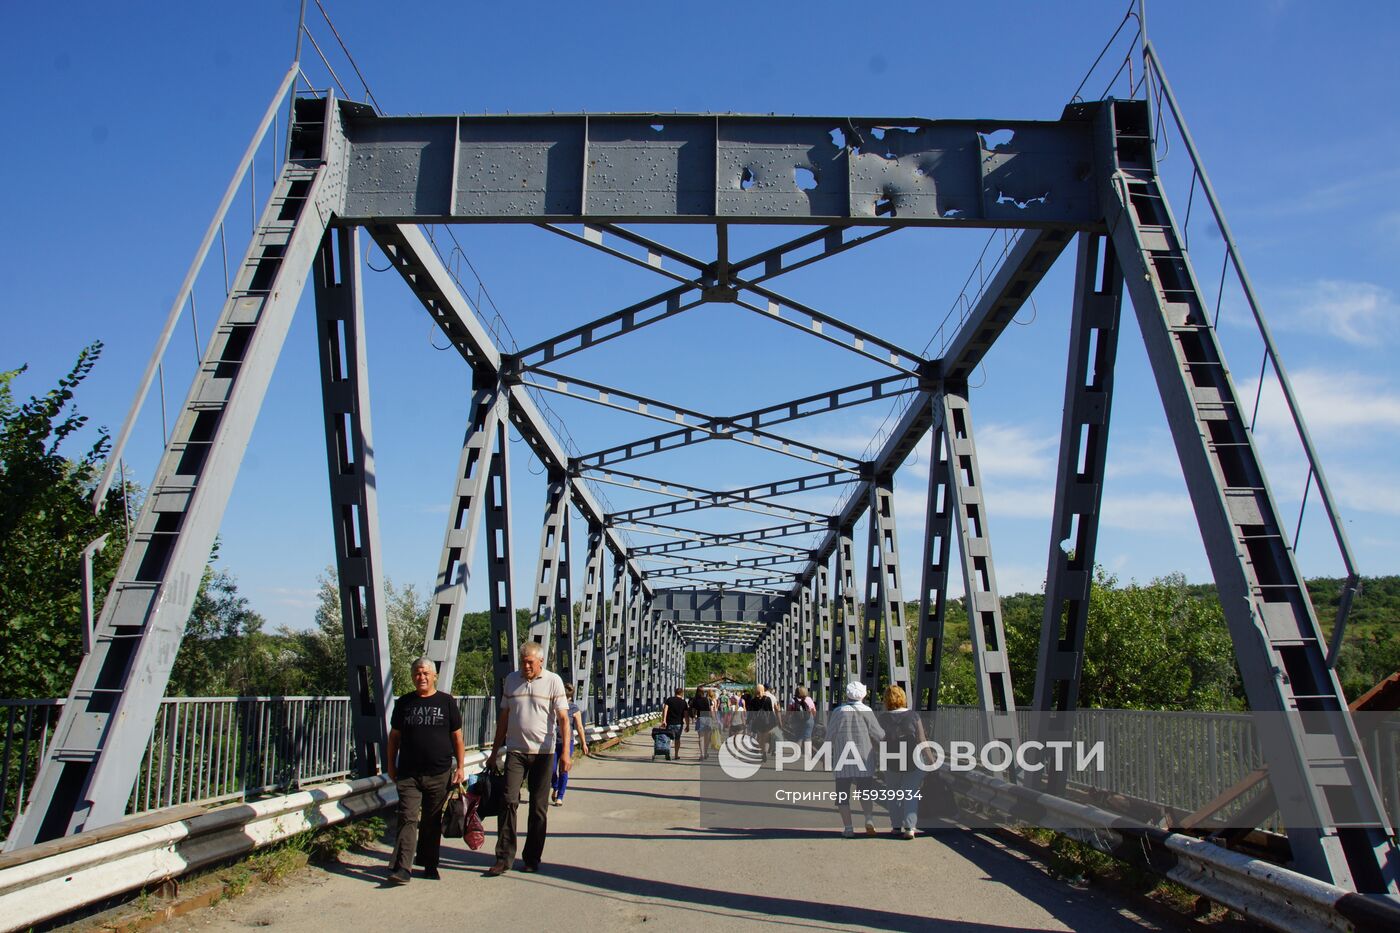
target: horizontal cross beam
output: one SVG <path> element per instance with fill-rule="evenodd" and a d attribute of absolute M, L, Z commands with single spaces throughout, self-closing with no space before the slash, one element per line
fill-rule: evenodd
<path fill-rule="evenodd" d="M 341 105 L 347 149 L 344 219 L 351 222 L 486 222 L 587 223 L 633 222 L 838 223 L 885 226 L 1087 227 L 1103 216 L 1094 182 L 1108 170 L 1095 164 L 1093 104 L 1076 106 L 1057 122 L 936 120 L 911 117 L 797 117 L 702 114 L 638 115 L 618 114 L 410 117 L 381 117 L 365 106 Z"/>

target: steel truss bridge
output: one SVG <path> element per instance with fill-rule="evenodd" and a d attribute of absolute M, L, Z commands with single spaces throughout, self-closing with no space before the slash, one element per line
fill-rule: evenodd
<path fill-rule="evenodd" d="M 755 651 L 758 677 L 781 695 L 806 684 L 824 709 L 848 678 L 903 685 L 920 710 L 936 708 L 948 587 L 957 572 L 965 589 L 979 698 L 991 734 L 1014 738 L 1016 717 L 984 497 L 968 378 L 1060 255 L 1073 247 L 1075 286 L 1034 710 L 1076 710 L 1125 290 L 1136 317 L 1222 603 L 1251 710 L 1295 714 L 1264 749 L 1296 869 L 1361 893 L 1400 891 L 1400 862 L 1290 543 L 1183 236 L 1155 169 L 1152 105 L 1141 99 L 1074 103 L 1055 121 L 695 115 L 389 116 L 330 92 L 295 99 L 285 156 L 168 440 L 28 803 L 8 842 L 12 849 L 111 824 L 123 817 L 205 565 L 296 307 L 308 283 L 314 292 L 326 444 L 356 772 L 376 775 L 385 748 L 391 699 L 359 261 L 366 239 L 376 243 L 471 372 L 472 395 L 424 643 L 444 683 L 452 683 L 471 568 L 484 534 L 493 662 L 498 684 L 518 654 L 512 574 L 509 428 L 517 430 L 548 473 L 528 632 L 604 725 L 652 708 L 683 678 L 686 651 Z M 741 412 L 703 412 L 560 372 L 560 361 L 709 303 L 728 303 L 886 367 L 887 376 Z M 531 224 L 669 280 L 657 294 L 519 350 L 504 348 L 480 318 L 420 225 L 427 224 Z M 920 354 L 782 293 L 781 276 L 910 227 L 1005 229 L 1019 234 L 934 355 Z M 791 471 L 735 488 L 709 489 L 645 474 L 634 462 L 658 452 L 694 447 L 698 458 L 726 445 L 748 445 L 796 462 Z M 629 442 L 572 456 L 535 399 L 540 392 L 584 400 L 661 423 Z M 803 418 L 898 398 L 908 404 L 871 456 L 857 459 L 786 435 L 784 426 Z M 896 472 L 930 435 L 927 520 L 916 585 L 902 579 L 893 502 Z M 728 244 L 735 225 L 817 227 L 759 252 L 738 256 Z M 718 509 L 768 516 L 767 526 L 715 533 L 687 526 L 685 514 Z M 664 244 L 666 224 L 713 225 L 715 251 L 700 257 Z M 656 494 L 655 504 L 609 512 L 596 491 L 607 484 Z M 785 497 L 835 486 L 850 491 L 831 514 L 794 506 Z M 1346 560 L 1351 561 L 1320 470 L 1309 460 Z M 1149 45 L 1145 53 L 1173 116 L 1182 119 Z M 911 584 L 919 607 L 917 644 L 904 626 Z M 267 114 L 263 134 L 299 71 L 294 64 Z M 1234 251 L 1203 168 L 1197 179 Z"/>

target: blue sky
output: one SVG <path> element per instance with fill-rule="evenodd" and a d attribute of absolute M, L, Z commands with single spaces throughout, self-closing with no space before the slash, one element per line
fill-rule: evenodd
<path fill-rule="evenodd" d="M 9 221 L 0 236 L 2 367 L 31 366 L 18 391 L 43 392 L 91 339 L 105 341 L 104 358 L 77 401 L 94 422 L 119 427 L 171 300 L 234 165 L 291 56 L 296 3 L 255 1 L 214 6 L 150 2 L 7 6 L 0 43 L 0 85 L 11 130 L 2 154 Z M 1397 180 L 1400 8 L 1388 4 L 1273 2 L 1152 4 L 1149 24 L 1300 393 L 1363 573 L 1400 573 L 1400 380 L 1393 364 L 1400 327 L 1400 208 L 1392 196 Z M 715 112 L 1054 120 L 1124 13 L 1124 2 L 857 5 L 817 2 L 802 5 L 630 3 L 503 5 L 336 3 L 329 8 L 379 101 L 388 113 Z M 427 589 L 436 568 L 451 481 L 466 416 L 468 376 L 459 358 L 433 349 L 426 316 L 395 276 L 364 271 L 385 567 L 392 579 Z M 318 574 L 332 559 L 309 298 L 295 322 L 223 525 L 221 561 L 272 624 L 309 625 Z M 1072 278 L 1070 249 L 974 377 L 972 402 L 1001 591 L 1039 589 L 1044 578 Z M 737 411 L 886 374 L 880 367 L 727 306 L 711 305 L 566 361 L 558 369 L 712 413 Z M 1099 562 L 1125 580 L 1181 571 L 1194 581 L 1210 578 L 1136 329 L 1127 314 L 1122 336 Z M 987 234 L 907 230 L 780 280 L 783 291 L 905 346 L 923 347 L 957 296 Z M 665 289 L 666 281 L 530 227 L 458 227 L 459 238 L 521 346 Z M 800 463 L 713 443 L 632 463 L 636 469 L 715 489 L 808 472 Z M 538 466 L 517 443 L 513 495 L 517 606 L 528 602 L 544 492 Z M 1275 393 L 1266 385 L 1257 433 L 1283 513 L 1295 517 L 1304 474 Z M 551 402 L 584 451 L 654 432 L 655 423 L 564 400 Z M 916 593 L 928 445 L 897 477 L 906 594 Z M 785 425 L 793 436 L 858 455 L 887 413 L 873 408 Z M 1252 399 L 1260 356 L 1239 299 L 1227 289 L 1220 332 L 1238 385 Z M 1314 498 L 1298 549 L 1306 575 L 1336 574 L 1338 564 Z M 134 480 L 149 482 L 160 447 L 159 407 L 150 403 L 127 456 Z M 172 413 L 186 389 L 193 355 L 187 321 L 177 335 L 166 384 Z M 713 249 L 709 231 L 672 227 L 643 231 L 696 253 Z M 216 312 L 217 249 L 198 294 L 205 333 Z M 774 242 L 792 230 L 734 231 L 735 251 Z M 1200 256 L 1217 256 L 1197 202 L 1191 225 Z M 694 516 L 692 527 L 739 529 L 772 521 Z M 607 490 L 619 509 L 655 498 Z M 792 502 L 825 511 L 835 497 L 814 495 Z M 1219 261 L 1199 259 L 1198 273 L 1213 285 Z M 265 194 L 272 155 L 263 150 L 259 186 Z M 1184 154 L 1169 152 L 1163 171 L 1180 173 Z M 1109 82 L 1102 72 L 1085 89 L 1093 97 Z M 233 212 L 246 225 L 247 192 Z M 246 241 L 229 241 L 232 262 Z"/>

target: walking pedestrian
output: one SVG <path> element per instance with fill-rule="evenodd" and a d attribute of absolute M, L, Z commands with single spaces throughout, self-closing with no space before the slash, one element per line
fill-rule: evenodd
<path fill-rule="evenodd" d="M 570 684 L 566 684 L 564 689 L 568 705 L 571 738 L 578 744 L 582 755 L 586 757 L 589 753 L 581 709 L 574 701 L 574 687 Z M 555 748 L 555 760 L 551 796 L 551 804 L 562 807 L 569 778 L 569 772 L 561 769 L 560 764 L 563 758 L 563 745 L 557 741 Z M 562 734 L 559 738 L 562 743 Z"/>
<path fill-rule="evenodd" d="M 777 711 L 777 706 L 763 684 L 755 684 L 753 701 L 748 704 L 748 723 L 750 733 L 757 738 L 763 758 L 766 760 L 771 750 L 773 739 L 773 733 L 781 724 Z"/>
<path fill-rule="evenodd" d="M 689 706 L 684 697 L 684 687 L 677 687 L 674 694 L 663 701 L 661 726 L 669 731 L 676 760 L 680 758 L 680 742 L 684 726 L 689 713 Z"/>
<path fill-rule="evenodd" d="M 827 735 L 832 747 L 837 805 L 843 826 L 843 837 L 853 837 L 851 802 L 860 799 L 864 814 L 866 835 L 873 836 L 877 832 L 874 823 L 874 782 L 876 743 L 884 737 L 884 732 L 870 707 L 865 704 L 866 688 L 860 681 L 852 681 L 846 685 L 846 702 L 837 707 L 829 718 Z"/>
<path fill-rule="evenodd" d="M 494 878 L 512 869 L 517 845 L 517 811 L 523 783 L 529 790 L 529 809 L 527 836 L 522 855 L 522 871 L 535 873 L 539 869 L 547 832 L 548 795 L 556 745 L 560 748 L 559 767 L 566 774 L 571 768 L 572 737 L 565 687 L 558 675 L 544 669 L 542 645 L 531 640 L 520 648 L 519 669 L 507 675 L 503 682 L 500 708 L 488 766 L 495 766 L 504 746 L 505 750 L 505 797 L 498 821 L 496 861 L 484 874 Z"/>
<path fill-rule="evenodd" d="M 907 708 L 906 693 L 899 685 L 889 685 L 882 694 L 885 709 L 877 717 L 884 732 L 881 759 L 884 764 L 887 789 L 891 794 L 888 804 L 893 833 L 906 840 L 914 839 L 918 816 L 919 796 L 925 774 L 917 765 L 915 748 L 925 741 L 925 731 L 918 714 Z"/>
<path fill-rule="evenodd" d="M 422 868 L 422 878 L 439 879 L 439 865 L 442 810 L 450 785 L 465 780 L 465 754 L 460 710 L 452 695 L 437 690 L 437 669 L 434 661 L 422 656 L 411 663 L 411 675 L 416 689 L 396 699 L 392 713 L 385 766 L 389 778 L 395 782 L 398 795 L 398 834 L 390 867 L 389 882 L 406 885 L 411 879 L 411 866 L 416 861 Z"/>
<path fill-rule="evenodd" d="M 695 730 L 699 740 L 700 761 L 706 760 L 709 756 L 711 738 L 710 733 L 716 726 L 714 703 L 709 692 L 701 688 L 697 688 L 690 704 L 690 709 L 695 719 Z"/>

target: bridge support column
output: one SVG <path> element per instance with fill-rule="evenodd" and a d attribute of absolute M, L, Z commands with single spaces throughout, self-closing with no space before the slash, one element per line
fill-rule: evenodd
<path fill-rule="evenodd" d="M 601 662 L 606 642 L 600 629 L 602 604 L 602 590 L 604 551 L 603 524 L 589 520 L 587 553 L 584 572 L 584 586 L 578 630 L 578 641 L 575 651 L 576 662 L 573 671 L 577 704 L 594 724 L 601 721 L 606 709 L 605 700 L 606 683 L 602 676 L 603 666 Z"/>
<path fill-rule="evenodd" d="M 937 404 L 948 463 L 948 497 L 957 530 L 965 587 L 965 597 L 980 705 L 987 714 L 989 736 L 1012 742 L 1016 741 L 1015 705 L 993 560 L 966 386 L 947 386 Z"/>
<path fill-rule="evenodd" d="M 853 525 L 840 528 L 836 547 L 835 600 L 836 613 L 833 651 L 835 662 L 835 674 L 831 689 L 834 706 L 845 701 L 845 684 L 851 681 L 862 679 L 862 625 L 857 609 Z"/>
<path fill-rule="evenodd" d="M 1046 578 L 1045 601 L 1032 710 L 1067 713 L 1077 708 L 1106 462 L 1123 281 L 1111 244 L 1103 235 L 1084 232 L 1080 234 L 1053 519 Z M 1067 739 L 1070 725 L 1068 717 L 1047 717 L 1044 740 Z M 1049 791 L 1062 792 L 1067 777 L 1063 771 L 1050 774 Z"/>
<path fill-rule="evenodd" d="M 878 697 L 879 683 L 878 660 L 883 646 L 887 679 L 889 685 L 898 685 L 908 693 L 910 688 L 906 652 L 906 640 L 893 497 L 893 477 L 882 477 L 871 484 L 869 512 L 869 563 L 867 577 L 865 682 L 872 700 Z"/>
<path fill-rule="evenodd" d="M 951 548 L 952 498 L 949 486 L 951 475 L 946 434 L 947 428 L 939 401 L 934 399 L 935 415 L 931 436 L 928 489 L 919 618 L 919 647 L 917 657 L 917 686 L 910 708 L 930 712 L 937 708 L 941 676 L 942 652 Z"/>
<path fill-rule="evenodd" d="M 625 716 L 636 715 L 640 706 L 640 698 L 637 691 L 638 663 L 640 659 L 640 626 L 642 586 L 639 578 L 629 573 L 629 598 L 627 604 L 625 655 L 624 697 L 622 704 Z"/>
<path fill-rule="evenodd" d="M 606 645 L 604 653 L 604 690 L 599 701 L 602 714 L 602 724 L 612 725 L 623 715 L 625 666 L 627 595 L 627 578 L 624 560 L 614 551 L 613 558 L 613 570 L 614 580 L 608 614 Z"/>
<path fill-rule="evenodd" d="M 1217 586 L 1251 711 L 1276 714 L 1280 727 L 1261 731 L 1263 752 L 1296 865 L 1312 876 L 1366 893 L 1400 893 L 1400 855 L 1335 672 L 1327 663 L 1327 649 L 1287 531 L 1271 493 L 1211 318 L 1179 231 L 1156 179 L 1138 167 L 1151 159 L 1123 102 L 1115 102 L 1103 115 L 1113 134 L 1100 184 L 1100 198 L 1161 398 Z M 1276 361 L 1279 380 L 1287 377 Z"/>
<path fill-rule="evenodd" d="M 813 642 L 815 630 L 813 612 L 812 585 L 811 581 L 805 581 L 801 589 L 801 624 L 799 648 L 802 660 L 798 685 L 811 691 L 813 684 L 813 670 L 818 656 Z"/>
<path fill-rule="evenodd" d="M 425 636 L 424 655 L 437 663 L 440 687 L 450 693 L 460 642 L 461 624 L 479 530 L 484 522 L 492 460 L 505 416 L 504 388 L 493 378 L 481 380 L 473 395 L 467 428 L 455 476 L 452 500 Z"/>
<path fill-rule="evenodd" d="M 569 508 L 567 475 L 561 470 L 551 470 L 548 479 L 540 547 L 536 573 L 534 579 L 535 586 L 528 639 L 542 645 L 545 666 L 562 674 L 563 664 L 556 660 L 551 666 L 551 657 L 563 659 L 564 655 L 558 652 L 551 653 L 552 648 L 566 648 L 552 642 L 551 637 L 559 623 L 558 614 L 559 594 L 561 579 L 567 581 L 567 575 L 561 573 L 562 555 L 567 553 L 565 542 Z"/>
<path fill-rule="evenodd" d="M 379 773 L 387 748 L 390 703 L 393 693 L 381 567 L 379 529 L 361 283 L 359 236 L 356 227 L 327 230 L 313 268 L 322 395 L 340 609 L 345 641 L 347 685 L 354 738 L 355 774 L 365 777 Z"/>
<path fill-rule="evenodd" d="M 509 460 L 508 395 L 502 392 L 497 403 L 502 410 L 496 427 L 497 435 L 496 447 L 491 457 L 486 494 L 487 563 L 489 594 L 489 612 L 491 646 L 496 697 L 500 698 L 505 677 L 517 667 L 519 650 L 519 639 L 512 594 L 509 498 Z"/>
<path fill-rule="evenodd" d="M 816 569 L 814 577 L 816 622 L 814 632 L 812 649 L 817 662 L 812 683 L 814 702 L 817 708 L 819 720 L 823 723 L 832 700 L 831 689 L 833 674 L 832 608 L 829 591 L 829 567 L 823 562 Z"/>

